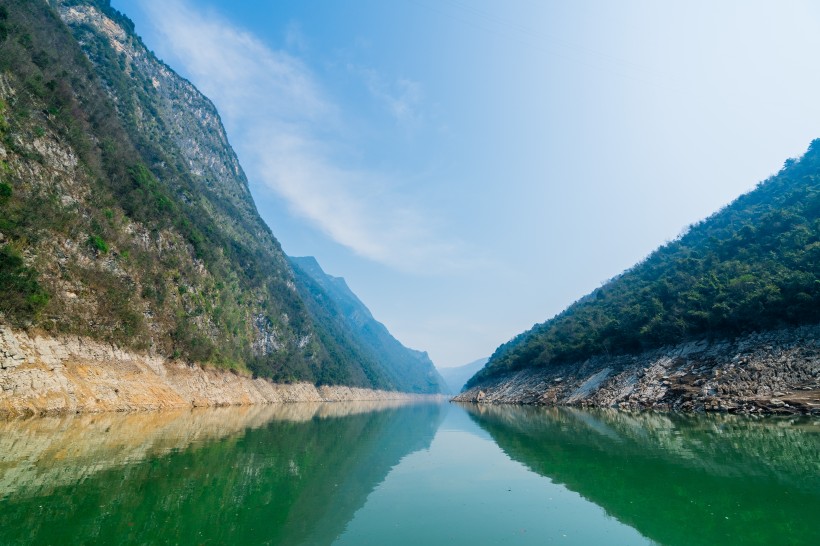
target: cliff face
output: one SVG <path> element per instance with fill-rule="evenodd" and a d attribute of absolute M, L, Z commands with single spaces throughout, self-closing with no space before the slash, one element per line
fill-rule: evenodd
<path fill-rule="evenodd" d="M 383 383 L 393 389 L 410 392 L 429 393 L 444 392 L 446 386 L 427 353 L 407 348 L 392 335 L 383 324 L 376 320 L 368 308 L 350 289 L 344 279 L 326 274 L 314 257 L 291 257 L 298 289 L 303 298 L 314 321 L 324 326 L 325 331 L 344 339 L 351 350 L 350 358 L 358 362 Z"/>
<path fill-rule="evenodd" d="M 66 338 L 90 340 L 150 359 L 182 360 L 291 383 L 340 384 L 362 388 L 394 388 L 390 383 L 363 369 L 355 360 L 342 362 L 335 357 L 351 349 L 312 319 L 297 289 L 294 274 L 275 237 L 257 213 L 244 175 L 212 103 L 148 51 L 134 32 L 133 24 L 103 0 L 50 0 L 46 2 L 9 2 L 0 7 L 0 300 L 0 325 L 63 345 Z"/>
<path fill-rule="evenodd" d="M 293 285 L 292 273 L 278 243 L 258 214 L 250 194 L 246 177 L 228 141 L 215 106 L 191 84 L 176 74 L 145 48 L 129 21 L 104 2 L 55 1 L 55 6 L 92 66 L 107 97 L 111 100 L 126 136 L 132 142 L 148 171 L 145 178 L 155 177 L 157 185 L 168 190 L 168 198 L 186 217 L 185 225 L 175 226 L 191 243 L 195 262 L 193 270 L 180 268 L 175 279 L 166 279 L 184 287 L 174 315 L 184 312 L 184 320 L 173 319 L 176 329 L 171 333 L 197 347 L 190 356 L 200 360 L 239 361 L 262 375 L 311 379 L 317 365 L 310 357 L 324 348 L 313 342 L 313 329 Z M 291 361 L 290 368 L 280 369 L 282 361 Z M 220 302 L 209 310 L 207 301 Z"/>
<path fill-rule="evenodd" d="M 0 302 L 3 323 L 61 334 L 81 335 L 135 349 L 241 369 L 251 368 L 267 376 L 297 376 L 311 381 L 312 355 L 324 349 L 313 341 L 312 326 L 292 282 L 292 273 L 275 239 L 256 214 L 247 185 L 211 104 L 191 86 L 155 60 L 124 26 L 126 19 L 114 20 L 103 13 L 108 5 L 85 2 L 59 3 L 60 11 L 81 39 L 79 43 L 47 3 L 20 2 L 4 8 L 5 40 L 0 44 L 3 156 L 2 180 L 8 190 L 2 202 L 1 248 L 8 258 L 1 264 L 0 290 L 22 292 L 21 302 Z"/>
<path fill-rule="evenodd" d="M 255 243 L 266 249 L 283 267 L 284 261 L 278 245 L 258 215 L 249 190 L 246 177 L 231 146 L 214 105 L 189 82 L 181 77 L 147 50 L 127 20 L 109 8 L 107 3 L 60 1 L 56 3 L 61 20 L 66 23 L 103 82 L 105 89 L 114 101 L 119 114 L 140 146 L 156 155 L 152 167 L 165 170 L 169 177 L 191 176 L 204 195 L 199 198 L 208 203 L 213 217 L 222 229 L 231 229 L 234 236 L 246 243 Z M 173 172 L 168 166 L 159 166 L 160 160 L 173 162 L 180 172 Z M 175 185 L 182 181 L 172 180 Z"/>
<path fill-rule="evenodd" d="M 704 341 L 687 343 L 634 355 L 614 357 L 594 357 L 585 361 L 553 366 L 545 369 L 527 369 L 491 379 L 469 389 L 456 397 L 455 401 L 485 403 L 582 406 L 610 408 L 697 411 L 716 411 L 736 413 L 803 413 L 820 414 L 820 324 L 750 335 L 729 341 Z"/>

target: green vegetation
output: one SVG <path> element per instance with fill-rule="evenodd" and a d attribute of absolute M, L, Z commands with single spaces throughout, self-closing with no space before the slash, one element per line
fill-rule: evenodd
<path fill-rule="evenodd" d="M 392 382 L 377 358 L 362 347 L 354 332 L 347 326 L 343 311 L 333 297 L 322 285 L 309 275 L 297 263 L 293 261 L 296 284 L 303 299 L 306 303 L 311 316 L 318 327 L 318 333 L 322 345 L 330 349 L 322 355 L 317 377 L 318 382 L 322 384 L 357 384 L 368 383 L 379 389 L 398 390 L 401 386 Z"/>
<path fill-rule="evenodd" d="M 0 312 L 11 319 L 16 326 L 24 326 L 34 320 L 42 309 L 49 301 L 49 296 L 39 284 L 37 272 L 24 264 L 22 257 L 8 245 L 0 247 Z"/>
<path fill-rule="evenodd" d="M 343 376 L 356 372 L 362 374 L 375 386 L 387 389 L 421 393 L 438 393 L 444 391 L 444 383 L 427 354 L 407 348 L 394 338 L 383 324 L 375 320 L 369 310 L 349 288 L 343 279 L 327 275 L 313 257 L 290 257 L 296 277 L 296 284 L 316 324 L 326 346 L 334 346 L 340 348 L 322 367 L 324 376 L 319 379 L 325 382 L 339 381 Z"/>
<path fill-rule="evenodd" d="M 3 205 L 7 203 L 11 197 L 13 193 L 12 187 L 6 183 L 0 182 L 0 205 Z"/>
<path fill-rule="evenodd" d="M 88 240 L 89 245 L 97 251 L 104 254 L 108 252 L 109 248 L 105 240 L 100 237 L 96 235 L 91 235 Z"/>
<path fill-rule="evenodd" d="M 470 381 L 470 386 L 493 376 L 528 367 L 542 367 L 557 363 L 580 362 L 594 355 L 628 354 L 694 339 L 734 337 L 746 333 L 820 321 L 820 140 L 815 140 L 800 160 L 788 160 L 780 172 L 711 217 L 694 226 L 682 237 L 660 248 L 640 263 L 582 299 L 554 318 L 531 329 L 498 348 L 487 366 Z"/>

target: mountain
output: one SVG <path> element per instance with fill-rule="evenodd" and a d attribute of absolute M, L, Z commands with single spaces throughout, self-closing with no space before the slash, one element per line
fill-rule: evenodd
<path fill-rule="evenodd" d="M 12 1 L 0 5 L 0 282 L 0 326 L 22 329 L 46 338 L 83 337 L 131 350 L 249 373 L 282 382 L 300 381 L 390 389 L 391 382 L 350 360 L 340 361 L 335 356 L 356 352 L 314 320 L 298 291 L 295 275 L 276 238 L 258 214 L 245 177 L 212 102 L 152 54 L 134 32 L 134 23 L 112 8 L 107 0 L 53 0 L 36 2 Z"/>
<path fill-rule="evenodd" d="M 452 394 L 457 394 L 463 389 L 469 379 L 476 373 L 488 362 L 488 358 L 483 358 L 465 365 L 449 368 L 441 368 L 439 371 L 448 386 L 448 392 Z"/>
<path fill-rule="evenodd" d="M 684 235 L 658 249 L 637 265 L 587 295 L 550 320 L 537 325 L 497 349 L 486 366 L 467 385 L 476 386 L 519 370 L 548 370 L 562 366 L 568 371 L 595 357 L 604 361 L 688 342 L 734 339 L 759 333 L 811 325 L 820 322 L 820 140 L 814 140 L 802 158 L 788 160 L 779 172 L 712 216 L 691 227 Z"/>
<path fill-rule="evenodd" d="M 391 335 L 385 326 L 374 318 L 370 311 L 350 289 L 343 278 L 327 275 L 314 257 L 290 257 L 296 277 L 296 284 L 315 322 L 324 326 L 323 331 L 343 341 L 340 345 L 351 348 L 350 352 L 339 358 L 352 359 L 359 363 L 369 371 L 373 381 L 386 382 L 389 388 L 407 392 L 428 393 L 438 393 L 446 390 L 446 385 L 426 353 L 407 348 Z"/>

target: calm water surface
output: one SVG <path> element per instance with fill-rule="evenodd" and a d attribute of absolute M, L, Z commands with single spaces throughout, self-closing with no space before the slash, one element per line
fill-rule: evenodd
<path fill-rule="evenodd" d="M 130 415 L 101 415 L 0 422 L 0 545 L 35 544 L 123 544 L 426 545 L 541 544 L 608 545 L 820 544 L 820 419 L 752 419 L 729 416 L 691 416 L 425 404 L 341 404 L 307 404 Z"/>

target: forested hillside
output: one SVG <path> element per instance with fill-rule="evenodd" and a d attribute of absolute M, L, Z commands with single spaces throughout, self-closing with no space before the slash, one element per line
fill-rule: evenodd
<path fill-rule="evenodd" d="M 628 354 L 694 339 L 734 337 L 746 333 L 820 321 L 820 140 L 815 140 L 801 159 L 787 161 L 781 171 L 709 218 L 691 227 L 685 235 L 661 247 L 640 263 L 583 298 L 552 319 L 537 325 L 497 349 L 486 367 L 470 380 L 469 385 L 514 370 L 583 361 L 591 356 Z"/>
<path fill-rule="evenodd" d="M 135 350 L 252 373 L 281 381 L 301 380 L 369 387 L 389 387 L 388 383 L 359 369 L 340 370 L 336 355 L 351 351 L 312 320 L 297 289 L 293 272 L 276 239 L 257 213 L 244 174 L 231 148 L 215 107 L 198 90 L 151 54 L 134 33 L 133 23 L 102 0 L 8 0 L 0 4 L 0 318 L 0 323 L 49 336 L 79 335 Z"/>
<path fill-rule="evenodd" d="M 322 335 L 331 335 L 342 341 L 339 345 L 347 349 L 346 353 L 337 355 L 336 359 L 341 362 L 351 362 L 345 369 L 355 369 L 355 362 L 370 374 L 371 380 L 389 388 L 418 393 L 438 393 L 446 390 L 444 382 L 426 353 L 407 348 L 391 335 L 385 326 L 374 318 L 369 310 L 350 289 L 343 278 L 331 276 L 325 273 L 314 257 L 291 257 L 297 285 L 312 316 L 317 323 L 322 325 Z"/>

